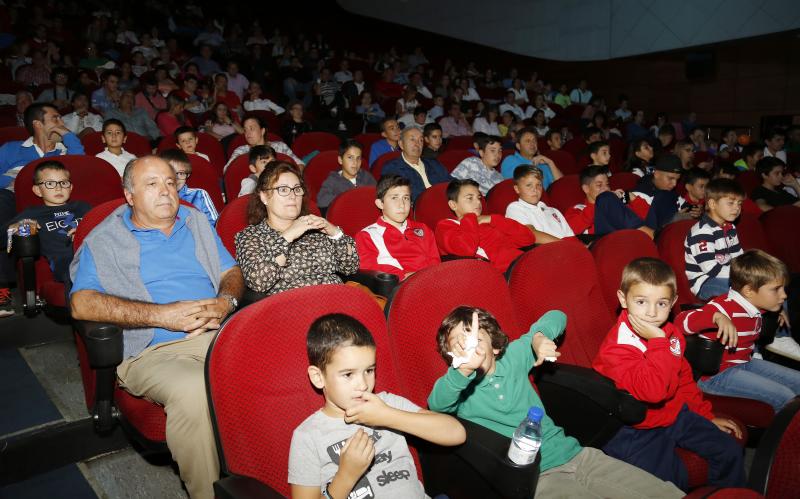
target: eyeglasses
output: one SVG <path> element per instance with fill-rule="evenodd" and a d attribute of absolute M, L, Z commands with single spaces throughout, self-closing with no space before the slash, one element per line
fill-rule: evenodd
<path fill-rule="evenodd" d="M 299 197 L 304 195 L 305 191 L 305 188 L 299 185 L 292 187 L 283 185 L 274 188 L 266 189 L 271 190 L 277 191 L 280 196 L 284 197 L 288 196 L 290 192 L 293 192 L 295 196 Z"/>
<path fill-rule="evenodd" d="M 35 183 L 40 186 L 43 185 L 48 189 L 53 190 L 51 189 L 56 189 L 57 186 L 63 189 L 67 189 L 71 187 L 72 184 L 70 180 L 62 180 L 60 181 L 46 181 Z"/>
<path fill-rule="evenodd" d="M 191 176 L 191 172 L 176 172 L 176 177 L 180 179 L 187 179 Z"/>

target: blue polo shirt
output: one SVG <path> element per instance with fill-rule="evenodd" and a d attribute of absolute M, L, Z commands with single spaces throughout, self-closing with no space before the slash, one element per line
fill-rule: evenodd
<path fill-rule="evenodd" d="M 513 178 L 514 171 L 518 166 L 531 164 L 531 161 L 523 157 L 518 151 L 513 155 L 509 156 L 504 159 L 501 165 L 501 172 L 504 178 Z M 543 189 L 547 189 L 554 180 L 553 175 L 548 165 L 544 163 L 536 165 L 541 170 L 543 175 L 542 184 Z"/>
<path fill-rule="evenodd" d="M 142 280 L 154 303 L 163 304 L 181 300 L 196 300 L 216 297 L 217 294 L 209 277 L 195 256 L 195 243 L 191 232 L 186 225 L 186 217 L 191 215 L 202 216 L 199 212 L 192 213 L 189 208 L 180 205 L 174 228 L 169 236 L 157 229 L 143 229 L 135 227 L 130 218 L 131 214 L 130 208 L 123 213 L 123 220 L 127 228 L 133 233 L 140 245 L 140 272 Z M 79 262 L 79 268 L 70 293 L 85 289 L 105 292 L 98 279 L 95 263 L 88 247 L 84 247 Z M 222 243 L 218 235 L 214 233 L 220 259 L 220 268 L 222 273 L 237 264 Z M 154 337 L 150 345 L 183 338 L 186 333 L 154 328 Z"/>

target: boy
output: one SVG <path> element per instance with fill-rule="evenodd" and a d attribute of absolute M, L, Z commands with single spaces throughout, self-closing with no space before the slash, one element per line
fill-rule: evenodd
<path fill-rule="evenodd" d="M 787 162 L 787 153 L 784 149 L 785 141 L 785 134 L 783 130 L 779 128 L 771 128 L 764 138 L 765 145 L 763 152 L 764 157 L 774 157 L 779 159 L 785 163 Z"/>
<path fill-rule="evenodd" d="M 752 357 L 755 345 L 759 338 L 762 325 L 762 315 L 760 311 L 780 312 L 787 296 L 784 287 L 789 281 L 789 273 L 785 264 L 776 258 L 756 248 L 734 258 L 730 266 L 730 290 L 724 295 L 719 296 L 701 308 L 681 313 L 674 321 L 684 334 L 700 334 L 712 341 L 718 340 L 727 347 L 724 351 L 719 371 L 716 375 L 703 377 L 697 384 L 704 392 L 717 395 L 749 398 L 763 401 L 772 405 L 776 413 L 787 403 L 800 393 L 800 372 L 762 359 Z"/>
<path fill-rule="evenodd" d="M 381 213 L 376 223 L 362 229 L 355 237 L 356 245 L 360 261 L 360 268 L 379 271 L 397 275 L 402 280 L 419 270 L 441 262 L 433 232 L 425 224 L 408 219 L 411 208 L 410 180 L 397 175 L 388 175 L 382 177 L 377 186 L 375 203 Z"/>
<path fill-rule="evenodd" d="M 291 146 L 294 141 L 302 134 L 312 131 L 312 127 L 308 122 L 304 120 L 304 108 L 302 102 L 298 101 L 293 101 L 288 105 L 288 109 L 291 119 L 285 123 L 282 129 L 282 137 L 284 137 L 287 145 Z"/>
<path fill-rule="evenodd" d="M 209 157 L 203 153 L 196 151 L 198 140 L 197 133 L 194 127 L 188 126 L 182 126 L 177 128 L 174 134 L 176 145 L 186 156 L 194 154 L 210 162 Z"/>
<path fill-rule="evenodd" d="M 455 309 L 445 318 L 437 333 L 437 348 L 449 367 L 454 360 L 449 351 L 465 362 L 455 364 L 436 382 L 427 402 L 431 409 L 455 414 L 510 438 L 531 407 L 545 408 L 529 380 L 531 367 L 538 367 L 548 358 L 556 359 L 560 355 L 553 340 L 563 332 L 567 317 L 560 311 L 548 311 L 520 338 L 510 343 L 494 317 L 484 310 L 463 306 Z M 622 498 L 655 497 L 681 497 L 682 493 L 677 488 L 623 462 L 610 458 L 593 448 L 582 448 L 574 438 L 568 436 L 545 414 L 542 420 L 542 435 L 540 473 L 535 497 L 607 497 Z M 465 348 L 467 332 L 478 335 L 478 345 L 469 355 Z"/>
<path fill-rule="evenodd" d="M 441 126 L 437 123 L 433 122 L 425 125 L 423 129 L 423 138 L 424 146 L 421 158 L 437 159 L 443 142 L 443 138 Z"/>
<path fill-rule="evenodd" d="M 543 188 L 546 189 L 556 180 L 563 176 L 562 172 L 558 169 L 553 161 L 540 153 L 538 149 L 538 143 L 536 130 L 531 127 L 525 127 L 516 134 L 515 154 L 508 156 L 502 161 L 501 172 L 504 178 L 512 178 L 517 167 L 524 164 L 530 164 L 538 167 L 542 173 L 543 177 Z"/>
<path fill-rule="evenodd" d="M 171 166 L 176 175 L 176 189 L 179 198 L 191 204 L 206 216 L 213 228 L 219 216 L 215 206 L 206 190 L 198 188 L 191 188 L 186 185 L 187 180 L 192 172 L 192 166 L 187 156 L 181 151 L 177 149 L 169 149 L 162 152 L 159 156 Z"/>
<path fill-rule="evenodd" d="M 265 168 L 268 163 L 277 159 L 274 151 L 269 145 L 258 145 L 252 147 L 248 154 L 249 167 L 251 174 L 242 180 L 240 186 L 240 190 L 237 197 L 248 195 L 254 192 L 257 184 L 258 178 Z"/>
<path fill-rule="evenodd" d="M 522 253 L 521 248 L 533 245 L 536 241 L 535 235 L 526 227 L 518 222 L 499 215 L 482 215 L 482 207 L 481 196 L 477 182 L 470 179 L 456 180 L 450 182 L 447 188 L 448 207 L 456 214 L 457 219 L 446 219 L 439 221 L 435 229 L 436 241 L 441 254 L 485 258 L 501 272 L 505 272 L 509 265 Z"/>
<path fill-rule="evenodd" d="M 543 174 L 538 167 L 530 165 L 520 165 L 514 171 L 514 190 L 519 196 L 519 200 L 508 205 L 506 209 L 506 217 L 525 225 L 535 233 L 537 241 L 541 243 L 546 236 L 551 236 L 556 239 L 573 236 L 573 232 L 563 215 L 555 208 L 547 206 L 541 199 L 543 188 L 542 184 Z M 538 234 L 537 230 L 544 234 Z"/>
<path fill-rule="evenodd" d="M 101 138 L 106 147 L 104 151 L 95 155 L 100 158 L 111 164 L 117 170 L 121 177 L 128 162 L 136 158 L 136 156 L 124 150 L 123 146 L 127 139 L 126 128 L 124 124 L 118 119 L 108 119 L 103 124 Z"/>
<path fill-rule="evenodd" d="M 598 196 L 603 193 L 610 191 L 609 180 L 609 173 L 606 167 L 598 165 L 594 165 L 583 169 L 580 174 L 580 178 L 581 188 L 586 197 L 583 203 L 580 203 L 568 209 L 564 214 L 564 216 L 574 234 L 595 234 L 595 212 L 596 208 L 595 204 Z M 613 192 L 618 198 L 624 196 L 624 191 L 618 190 Z"/>
<path fill-rule="evenodd" d="M 481 195 L 485 196 L 492 187 L 504 180 L 503 175 L 495 168 L 499 165 L 502 158 L 502 139 L 496 136 L 482 135 L 476 139 L 475 143 L 478 149 L 479 157 L 468 157 L 461 161 L 455 169 L 451 172 L 452 177 L 459 179 L 471 179 L 477 182 L 479 186 Z"/>
<path fill-rule="evenodd" d="M 327 208 L 337 196 L 346 191 L 358 187 L 375 185 L 376 181 L 370 173 L 361 169 L 362 161 L 362 145 L 355 140 L 347 139 L 339 148 L 338 162 L 341 166 L 341 170 L 331 172 L 322 184 L 316 200 L 318 205 L 321 209 Z"/>
<path fill-rule="evenodd" d="M 593 165 L 608 166 L 611 159 L 610 147 L 607 141 L 599 140 L 590 143 L 588 146 L 587 151 Z"/>
<path fill-rule="evenodd" d="M 800 200 L 786 189 L 791 188 L 796 192 L 800 192 L 800 181 L 790 173 L 786 171 L 786 164 L 777 157 L 762 157 L 755 167 L 762 180 L 762 185 L 753 190 L 751 197 L 764 212 L 779 206 L 788 205 L 800 206 Z"/>
<path fill-rule="evenodd" d="M 384 392 L 374 394 L 376 363 L 376 345 L 370 333 L 357 319 L 341 314 L 330 314 L 317 319 L 310 327 L 307 337 L 308 375 L 313 385 L 324 393 L 325 405 L 301 423 L 294 431 L 290 448 L 288 480 L 291 485 L 291 496 L 300 499 L 375 497 L 378 491 L 390 497 L 426 498 L 422 484 L 417 478 L 415 465 L 403 434 L 409 434 L 439 445 L 460 445 L 466 438 L 463 426 L 451 416 L 424 410 L 402 397 Z M 387 481 L 386 476 L 406 478 Z"/>
<path fill-rule="evenodd" d="M 710 173 L 697 167 L 692 167 L 686 174 L 684 178 L 686 193 L 678 197 L 677 203 L 678 211 L 686 214 L 695 219 L 700 218 L 704 211 L 706 187 L 712 177 Z"/>
<path fill-rule="evenodd" d="M 734 166 L 741 171 L 755 170 L 757 164 L 764 156 L 762 148 L 756 144 L 749 144 L 742 148 L 741 158 L 734 162 Z"/>
<path fill-rule="evenodd" d="M 440 117 L 444 116 L 444 105 L 445 101 L 444 97 L 440 95 L 436 95 L 433 99 L 434 104 L 428 112 L 427 115 L 427 121 L 433 122 Z"/>
<path fill-rule="evenodd" d="M 729 287 L 730 260 L 743 253 L 734 222 L 740 215 L 744 198 L 744 193 L 740 185 L 732 180 L 722 178 L 711 181 L 706 188 L 707 207 L 704 214 L 697 223 L 692 226 L 684 242 L 686 273 L 692 293 L 700 299 L 704 301 L 727 292 Z"/>
<path fill-rule="evenodd" d="M 545 139 L 550 151 L 556 151 L 561 150 L 562 146 L 562 136 L 560 130 L 549 130 L 545 136 Z"/>
<path fill-rule="evenodd" d="M 71 241 L 79 222 L 92 207 L 84 201 L 69 201 L 73 186 L 70 180 L 70 173 L 63 164 L 57 161 L 50 160 L 40 163 L 34 170 L 32 189 L 35 195 L 42 199 L 44 205 L 25 208 L 10 221 L 7 231 L 17 233 L 22 222 L 26 221 L 37 226 L 40 240 L 41 254 L 47 258 L 56 281 L 66 282 L 69 275 L 69 266 L 73 256 Z"/>
<path fill-rule="evenodd" d="M 674 273 L 666 263 L 654 258 L 639 258 L 628 264 L 623 271 L 618 298 L 623 311 L 603 342 L 593 362 L 593 369 L 613 380 L 617 388 L 628 392 L 647 406 L 645 419 L 634 426 L 623 426 L 603 449 L 608 455 L 629 463 L 673 483 L 683 490 L 688 490 L 688 472 L 675 451 L 677 446 L 698 454 L 708 462 L 708 484 L 726 487 L 739 487 L 745 484 L 742 448 L 728 433 L 742 436 L 735 422 L 714 416 L 710 403 L 704 400 L 692 377 L 691 367 L 683 355 L 686 340 L 678 329 L 668 322 L 669 313 L 676 299 L 676 281 Z"/>
<path fill-rule="evenodd" d="M 385 118 L 381 123 L 381 133 L 382 139 L 375 142 L 371 145 L 369 161 L 370 169 L 379 157 L 389 152 L 397 151 L 401 130 L 398 122 L 393 118 Z"/>

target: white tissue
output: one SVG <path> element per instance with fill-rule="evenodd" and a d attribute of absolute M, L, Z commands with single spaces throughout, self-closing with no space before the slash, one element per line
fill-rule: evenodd
<path fill-rule="evenodd" d="M 466 333 L 465 344 L 465 356 L 461 357 L 452 352 L 446 352 L 453 358 L 452 363 L 452 367 L 457 369 L 462 365 L 468 362 L 473 356 L 478 345 L 478 330 Z"/>

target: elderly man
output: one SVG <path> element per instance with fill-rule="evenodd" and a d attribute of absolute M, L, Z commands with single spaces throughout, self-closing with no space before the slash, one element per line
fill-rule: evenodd
<path fill-rule="evenodd" d="M 439 124 L 441 125 L 444 138 L 459 136 L 468 136 L 472 135 L 473 131 L 471 127 L 464 117 L 463 113 L 458 103 L 454 102 L 450 104 L 448 116 L 440 120 Z"/>
<path fill-rule="evenodd" d="M 437 183 L 449 182 L 452 178 L 447 171 L 435 158 L 422 158 L 423 134 L 418 128 L 412 127 L 403 130 L 399 143 L 401 151 L 401 157 L 387 162 L 382 171 L 382 175 L 395 174 L 409 179 L 411 183 L 411 189 L 412 201 L 416 199 L 424 190 Z"/>
<path fill-rule="evenodd" d="M 175 173 L 163 159 L 147 156 L 131 161 L 125 168 L 123 183 L 127 204 L 117 209 L 92 231 L 77 251 L 70 270 L 74 285 L 71 291 L 71 308 L 74 319 L 114 323 L 124 328 L 124 362 L 116 369 L 120 386 L 131 393 L 164 405 L 167 415 L 166 430 L 167 444 L 192 499 L 213 497 L 213 482 L 218 478 L 219 467 L 205 392 L 204 367 L 206 352 L 216 330 L 227 315 L 234 311 L 243 289 L 243 278 L 240 270 L 202 214 L 191 208 L 179 205 Z"/>

